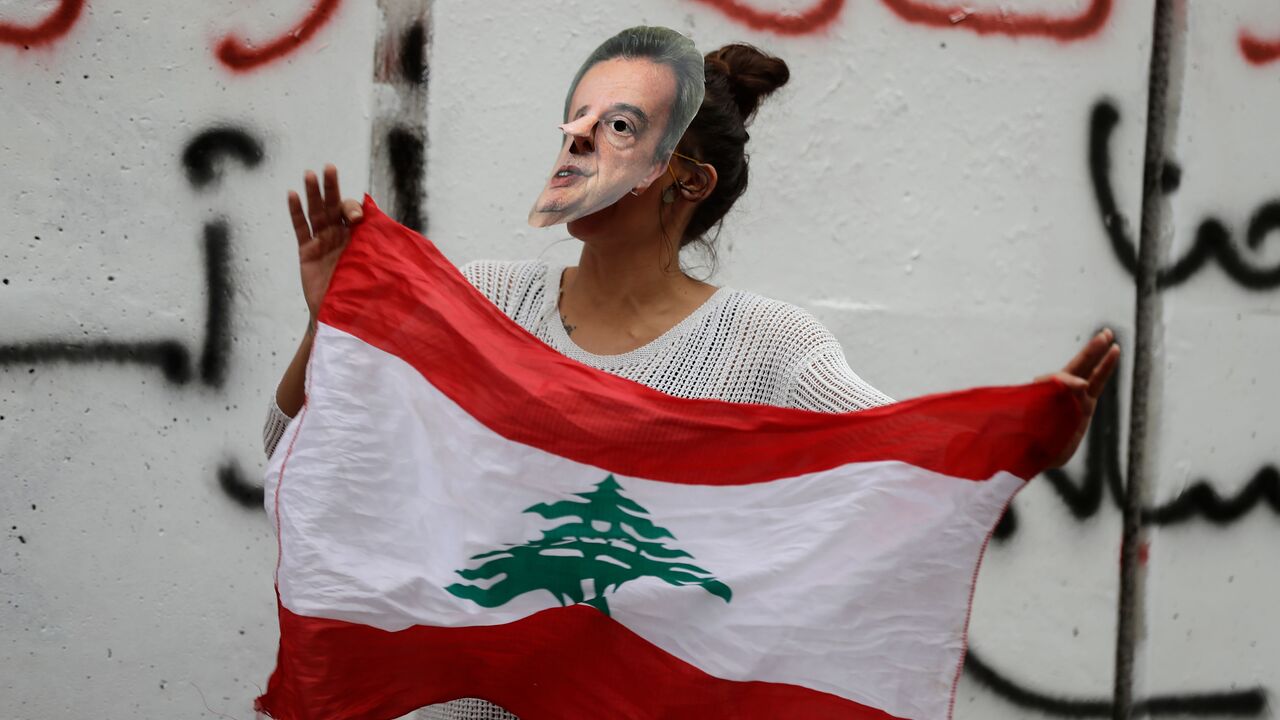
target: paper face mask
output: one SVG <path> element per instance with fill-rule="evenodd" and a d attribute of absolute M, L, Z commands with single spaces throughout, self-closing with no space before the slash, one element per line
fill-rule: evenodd
<path fill-rule="evenodd" d="M 632 28 L 605 42 L 585 63 L 567 97 L 561 149 L 547 182 L 529 214 L 529 225 L 540 227 L 569 222 L 612 205 L 630 191 L 642 192 L 664 172 L 671 153 L 701 104 L 704 87 L 701 57 L 688 39 L 667 28 Z M 660 62 L 645 54 L 646 50 L 664 59 Z"/>

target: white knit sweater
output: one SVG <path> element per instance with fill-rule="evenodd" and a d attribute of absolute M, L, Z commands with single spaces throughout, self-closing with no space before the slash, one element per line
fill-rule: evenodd
<path fill-rule="evenodd" d="M 720 288 L 698 309 L 661 336 L 640 348 L 618 355 L 596 355 L 578 347 L 566 333 L 557 308 L 562 267 L 536 261 L 510 262 L 476 261 L 461 268 L 468 280 L 515 322 L 564 355 L 601 370 L 639 382 L 670 395 L 799 408 L 825 412 L 855 411 L 893 402 L 851 371 L 838 340 L 810 314 L 795 306 L 748 292 Z M 426 708 L 422 717 L 431 720 L 514 720 L 514 716 L 483 700 L 467 699 Z M 264 447 L 270 456 L 290 420 L 272 400 L 263 430 Z"/>

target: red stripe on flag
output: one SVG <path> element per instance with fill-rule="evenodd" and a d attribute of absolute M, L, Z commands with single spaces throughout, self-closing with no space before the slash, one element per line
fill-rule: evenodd
<path fill-rule="evenodd" d="M 1029 479 L 1056 456 L 1078 424 L 1080 407 L 1067 388 L 1055 381 L 1012 387 L 988 388 L 920 398 L 860 412 L 838 415 L 766 406 L 677 398 L 571 360 L 519 327 L 477 291 L 430 242 L 382 214 L 366 195 L 363 219 L 338 265 L 320 311 L 320 321 L 403 359 L 474 418 L 501 436 L 579 462 L 626 475 L 670 482 L 721 485 L 755 483 L 820 471 L 855 462 L 896 460 L 959 478 L 983 480 L 1002 470 Z"/>
<path fill-rule="evenodd" d="M 505 625 L 450 628 L 417 626 L 393 633 L 358 624 L 296 615 L 280 605 L 281 638 L 279 662 L 255 708 L 279 720 L 381 720 L 398 717 L 422 706 L 465 697 L 480 697 L 496 703 L 525 720 L 580 718 L 689 718 L 893 720 L 894 716 L 831 694 L 789 684 L 718 679 L 669 654 L 585 604 L 549 609 Z"/>

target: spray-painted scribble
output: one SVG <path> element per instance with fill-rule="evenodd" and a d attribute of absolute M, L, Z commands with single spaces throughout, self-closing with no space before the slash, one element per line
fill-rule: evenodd
<path fill-rule="evenodd" d="M 1112 10 L 1113 0 L 1091 0 L 1080 12 L 1059 14 L 1011 11 L 1003 7 L 986 10 L 973 8 L 964 4 L 941 5 L 927 0 L 881 0 L 885 5 L 904 21 L 936 27 L 965 30 L 984 35 L 989 34 L 1012 36 L 1040 36 L 1067 42 L 1088 38 L 1096 34 L 1106 25 Z"/>
<path fill-rule="evenodd" d="M 38 340 L 0 345 L 0 367 L 67 363 L 90 365 L 115 364 L 149 366 L 159 370 L 167 381 L 179 385 L 185 384 L 192 377 L 191 354 L 182 341 L 174 339 L 132 341 L 87 341 Z"/>
<path fill-rule="evenodd" d="M 1246 29 L 1240 32 L 1238 38 L 1238 46 L 1243 57 L 1250 63 L 1254 65 L 1265 65 L 1280 60 L 1280 38 L 1263 38 Z"/>
<path fill-rule="evenodd" d="M 309 13 L 290 29 L 276 38 L 265 42 L 253 42 L 231 35 L 225 36 L 218 44 L 215 51 L 218 58 L 226 67 L 237 72 L 250 71 L 288 55 L 312 38 L 333 17 L 342 0 L 318 0 Z"/>
<path fill-rule="evenodd" d="M 50 44 L 67 34 L 80 17 L 85 5 L 85 0 L 58 0 L 57 6 L 38 22 L 30 25 L 20 25 L 0 19 L 0 43 L 24 46 L 28 48 Z"/>
<path fill-rule="evenodd" d="M 429 77 L 429 69 L 426 56 L 428 48 L 429 36 L 426 20 L 421 20 L 410 24 L 401 35 L 401 39 L 398 56 L 398 65 L 401 77 L 404 81 L 413 85 L 425 86 Z"/>
<path fill-rule="evenodd" d="M 1232 233 L 1224 222 L 1214 217 L 1206 217 L 1199 225 L 1190 248 L 1183 256 L 1167 266 L 1159 268 L 1157 275 L 1157 288 L 1165 289 L 1182 284 L 1198 273 L 1212 260 L 1238 285 L 1249 290 L 1269 290 L 1280 286 L 1280 263 L 1273 267 L 1260 266 L 1246 257 L 1232 240 Z M 1089 139 L 1089 166 L 1095 198 L 1115 257 L 1130 274 L 1136 273 L 1137 253 L 1127 218 L 1120 212 L 1111 180 L 1110 139 L 1120 120 L 1119 110 L 1111 100 L 1102 100 L 1095 105 L 1091 115 Z M 1280 229 L 1280 200 L 1270 200 L 1254 212 L 1249 223 L 1245 245 L 1252 250 L 1258 249 L 1266 236 Z M 1165 170 L 1166 177 L 1175 178 L 1164 183 L 1164 191 L 1171 192 L 1177 188 L 1180 172 L 1172 167 Z"/>
<path fill-rule="evenodd" d="M 798 12 L 790 13 L 762 10 L 747 2 L 739 0 L 695 0 L 719 10 L 728 17 L 752 29 L 771 32 L 781 35 L 805 35 L 821 31 L 837 19 L 845 6 L 845 0 L 818 0 L 812 5 Z"/>
<path fill-rule="evenodd" d="M 263 160 L 264 152 L 261 141 L 244 129 L 232 126 L 216 126 L 198 133 L 187 145 L 182 154 L 182 160 L 189 182 L 197 189 L 201 190 L 219 181 L 222 176 L 222 166 L 226 159 L 234 158 L 247 168 L 254 168 Z"/>
<path fill-rule="evenodd" d="M 183 386 L 197 373 L 204 385 L 221 388 L 226 381 L 230 350 L 231 297 L 233 289 L 232 266 L 229 257 L 229 233 L 225 221 L 217 220 L 206 224 L 203 235 L 204 283 L 207 293 L 203 339 L 198 348 L 198 373 L 192 358 L 196 353 L 182 340 L 175 338 L 82 341 L 50 338 L 0 344 L 0 366 L 55 364 L 97 365 L 104 364 L 127 364 L 158 369 L 169 382 Z"/>
<path fill-rule="evenodd" d="M 1078 481 L 1062 468 L 1048 470 L 1036 480 L 1047 482 L 1075 519 L 1085 521 L 1097 515 L 1108 496 L 1116 508 L 1120 507 L 1126 490 L 1120 445 L 1120 383 L 1113 381 L 1102 393 L 1081 451 L 1084 457 L 1084 468 Z M 1260 467 L 1243 487 L 1234 494 L 1224 497 L 1210 480 L 1200 478 L 1171 500 L 1161 504 L 1143 508 L 1141 515 L 1143 523 L 1158 526 L 1171 526 L 1199 520 L 1216 525 L 1228 525 L 1247 517 L 1256 510 L 1270 510 L 1280 518 L 1280 469 L 1268 463 Z M 998 526 L 995 538 L 1002 541 L 1011 538 L 1017 530 L 1017 516 L 1011 508 Z"/>
<path fill-rule="evenodd" d="M 388 131 L 386 145 L 390 167 L 392 171 L 392 185 L 394 189 L 392 213 L 396 221 L 418 232 L 425 232 L 425 221 L 422 206 L 424 194 L 423 182 L 425 177 L 425 145 L 420 132 L 412 128 L 395 127 Z"/>
<path fill-rule="evenodd" d="M 1057 14 L 1038 12 L 1017 12 L 1002 8 L 986 10 L 959 4 L 944 5 L 920 0 L 881 0 L 897 17 L 906 22 L 944 29 L 959 29 L 983 35 L 1040 36 L 1067 42 L 1080 40 L 1094 36 L 1105 26 L 1111 14 L 1114 0 L 1091 0 L 1082 10 Z M 784 35 L 807 35 L 821 32 L 839 18 L 845 6 L 844 0 L 821 0 L 796 12 L 782 12 L 760 9 L 744 0 L 695 0 L 719 10 L 728 17 L 752 29 Z"/>
<path fill-rule="evenodd" d="M 971 646 L 966 653 L 965 670 L 972 678 L 1016 707 L 1056 717 L 1073 718 L 1110 718 L 1114 716 L 1114 703 L 1110 697 L 1092 697 L 1066 696 L 1039 689 L 1012 679 L 992 666 Z M 1267 711 L 1267 692 L 1260 687 L 1212 692 L 1158 695 L 1134 702 L 1133 717 L 1260 717 Z"/>
<path fill-rule="evenodd" d="M 239 464 L 233 460 L 229 460 L 222 463 L 218 468 L 216 475 L 218 486 L 227 497 L 245 509 L 254 510 L 264 510 L 264 487 L 248 482 Z"/>

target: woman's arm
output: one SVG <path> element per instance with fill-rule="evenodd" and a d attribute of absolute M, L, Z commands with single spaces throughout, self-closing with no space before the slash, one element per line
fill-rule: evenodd
<path fill-rule="evenodd" d="M 309 322 L 306 330 L 297 348 L 278 385 L 275 396 L 276 405 L 283 413 L 291 418 L 295 416 L 303 404 L 305 396 L 304 386 L 306 366 L 309 359 L 314 337 L 314 322 Z"/>
<path fill-rule="evenodd" d="M 842 413 L 862 410 L 892 403 L 892 399 L 865 381 L 850 367 L 839 344 L 832 336 L 828 341 L 812 351 L 798 363 L 797 370 L 790 381 L 785 400 L 786 406 L 822 412 Z"/>
<path fill-rule="evenodd" d="M 785 405 L 824 412 L 850 412 L 893 402 L 860 378 L 848 365 L 838 343 L 831 334 L 814 319 L 807 317 L 799 325 L 809 331 L 808 335 L 818 338 L 812 350 L 801 358 L 787 387 Z M 1059 467 L 1069 460 L 1083 439 L 1103 388 L 1114 372 L 1120 357 L 1120 350 L 1112 330 L 1104 329 L 1092 337 L 1061 371 L 1038 377 L 1037 381 L 1054 378 L 1066 385 L 1075 395 L 1082 410 L 1081 421 L 1059 457 L 1055 458 L 1051 467 Z"/>
<path fill-rule="evenodd" d="M 312 348 L 317 313 L 337 262 L 350 237 L 350 227 L 362 221 L 362 213 L 359 201 L 341 199 L 336 166 L 325 165 L 323 193 L 316 174 L 308 170 L 303 179 L 308 206 L 304 212 L 302 200 L 296 192 L 289 191 L 288 206 L 298 246 L 300 277 L 304 296 L 309 312 L 309 322 L 296 351 L 277 387 L 275 401 L 281 413 L 290 418 L 296 415 L 305 400 L 305 372 Z M 276 443 L 265 437 L 268 455 Z"/>

